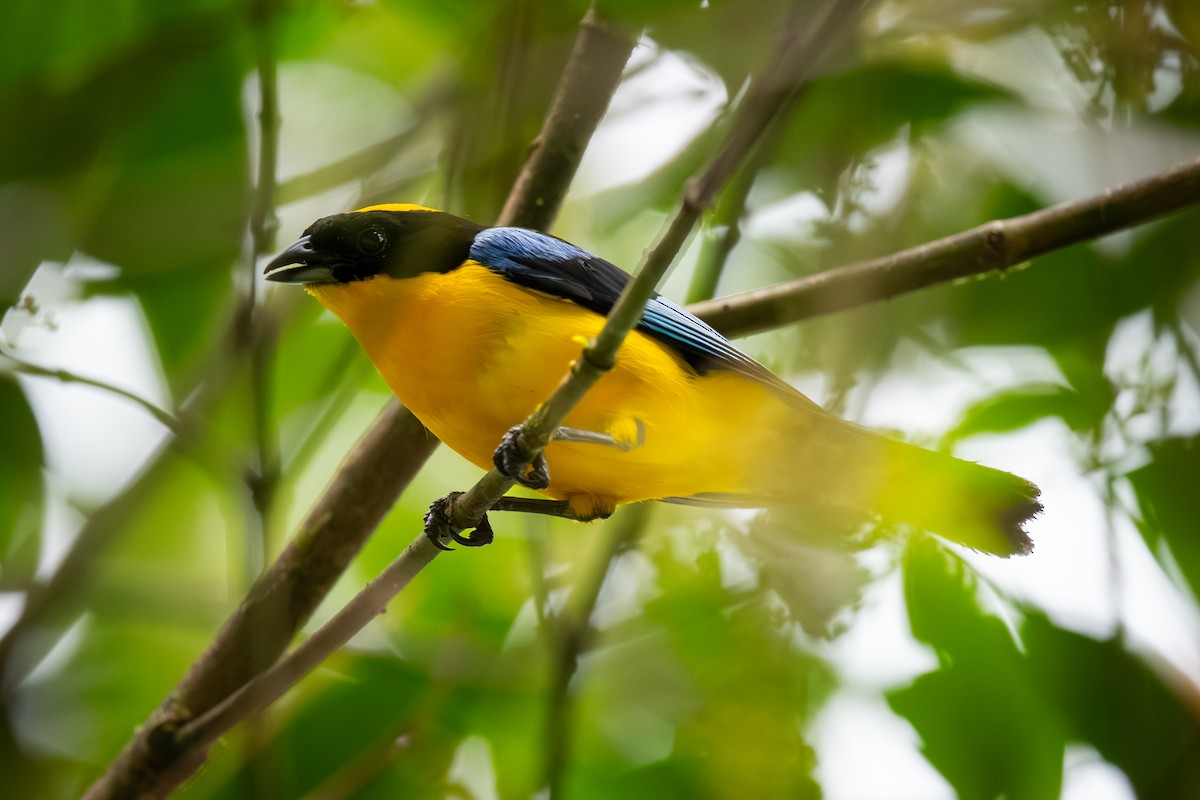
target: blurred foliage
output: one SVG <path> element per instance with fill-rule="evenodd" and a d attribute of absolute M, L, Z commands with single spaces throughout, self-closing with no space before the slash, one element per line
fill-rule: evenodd
<path fill-rule="evenodd" d="M 930 541 L 914 542 L 904 561 L 905 595 L 913 637 L 935 650 L 940 668 L 917 678 L 911 685 L 889 693 L 889 703 L 913 724 L 922 740 L 924 753 L 963 798 L 1011 797 L 1054 798 L 1060 794 L 1065 736 L 1056 719 L 1029 710 L 1043 708 L 1029 683 L 1029 671 L 1004 621 L 983 611 L 974 603 L 974 580 L 961 562 L 948 556 Z"/>
<path fill-rule="evenodd" d="M 7 456 L 0 464 L 0 551 L 1 579 L 5 588 L 19 589 L 32 578 L 38 562 L 43 502 L 42 466 L 44 453 L 38 426 L 32 408 L 16 383 L 7 381 L 0 384 L 0 412 L 8 422 L 2 429 L 3 445 L 1 449 Z"/>
<path fill-rule="evenodd" d="M 1167 438 L 1156 441 L 1150 447 L 1152 458 L 1149 463 L 1131 472 L 1128 477 L 1136 493 L 1142 512 L 1141 531 L 1152 552 L 1161 557 L 1170 555 L 1190 587 L 1194 597 L 1200 597 L 1200 537 L 1196 536 L 1195 515 L 1188 498 L 1195 485 L 1191 478 L 1200 473 L 1200 443 L 1194 435 L 1186 438 Z"/>
<path fill-rule="evenodd" d="M 1115 594 L 1131 547 L 1177 610 L 1157 621 L 1181 641 L 1197 638 L 1200 552 L 1194 497 L 1200 482 L 1200 212 L 1193 210 L 1098 244 L 1076 246 L 1000 276 L 943 286 L 750 341 L 747 349 L 853 417 L 894 404 L 896 383 L 923 384 L 930 407 L 939 389 L 911 353 L 957 375 L 960 404 L 924 433 L 949 448 L 998 441 L 1030 477 L 1086 493 L 1103 515 L 1046 494 L 1047 518 L 1032 529 L 1041 551 L 1023 562 L 983 562 L 930 540 L 855 520 L 653 507 L 634 546 L 607 549 L 620 518 L 591 526 L 503 515 L 494 547 L 440 558 L 367 630 L 266 714 L 230 735 L 180 797 L 530 797 L 552 784 L 571 797 L 817 797 L 872 783 L 871 742 L 830 741 L 823 718 L 844 694 L 880 697 L 945 783 L 918 784 L 932 796 L 1055 798 L 1073 781 L 1068 749 L 1082 747 L 1122 773 L 1137 796 L 1200 797 L 1200 704 L 1195 663 L 1155 651 L 1121 596 L 1083 622 L 1018 590 L 1020 571 L 1069 547 L 1107 542 Z M 0 644 L 0 774 L 13 797 L 77 797 L 201 653 L 266 557 L 278 551 L 388 394 L 346 331 L 299 292 L 256 287 L 257 329 L 238 311 L 251 299 L 246 226 L 260 144 L 253 25 L 261 19 L 282 77 L 280 237 L 291 237 L 317 216 L 378 200 L 427 202 L 484 221 L 495 217 L 537 131 L 587 4 L 473 0 L 359 3 L 252 0 L 6 0 L 0 21 L 0 346 L 23 360 L 134 390 L 180 419 L 179 440 L 137 408 L 119 420 L 95 411 L 102 391 L 25 375 L 0 354 L 0 610 L 5 628 L 38 593 L 77 536 L 92 544 L 66 590 Z M 906 247 L 1147 174 L 1200 149 L 1200 13 L 1192 0 L 879 0 L 855 40 L 801 96 L 729 189 L 704 236 L 730 245 L 712 278 L 719 292 L 744 289 Z M 576 184 L 555 232 L 614 259 L 635 260 L 722 134 L 730 108 L 775 42 L 789 3 L 604 0 L 600 13 L 643 35 L 605 131 L 635 127 L 646 148 L 594 147 L 592 175 L 634 176 Z M 404 547 L 431 499 L 471 483 L 476 473 L 449 452 L 435 454 L 317 615 L 323 619 Z M 924 671 L 857 662 L 862 637 L 899 641 L 929 657 Z M 585 585 L 602 584 L 577 661 L 564 650 L 564 629 Z M 260 513 L 250 479 L 276 442 L 283 475 Z M 998 375 L 975 367 L 979 353 L 1041 365 Z M 668 288 L 687 283 L 700 244 L 693 245 Z M 252 375 L 253 347 L 268 353 L 268 375 Z M 554 716 L 567 722 L 563 742 L 547 742 Z M 875 608 L 897 606 L 882 638 Z M 647 77 L 667 110 L 647 100 Z M 886 599 L 898 573 L 904 597 Z"/>

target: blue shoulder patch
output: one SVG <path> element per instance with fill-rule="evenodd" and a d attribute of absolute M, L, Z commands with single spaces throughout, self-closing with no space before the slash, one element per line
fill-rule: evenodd
<path fill-rule="evenodd" d="M 575 245 L 549 235 L 526 229 L 511 227 L 485 228 L 477 234 L 470 249 L 470 258 L 499 272 L 524 269 L 528 261 L 569 261 L 577 259 L 586 260 L 596 258 Z"/>
<path fill-rule="evenodd" d="M 556 237 L 523 228 L 502 227 L 484 229 L 476 235 L 469 254 L 471 259 L 520 285 L 571 301 L 598 314 L 607 315 L 632 276 L 616 266 Z M 802 396 L 756 361 L 741 352 L 716 330 L 682 308 L 663 297 L 656 295 L 647 302 L 638 328 L 674 350 L 697 371 L 720 369 L 738 372 L 772 386 L 789 395 Z"/>

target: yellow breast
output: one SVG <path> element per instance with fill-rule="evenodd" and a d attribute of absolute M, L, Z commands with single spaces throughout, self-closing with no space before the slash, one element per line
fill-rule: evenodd
<path fill-rule="evenodd" d="M 551 394 L 580 352 L 580 340 L 596 336 L 604 318 L 573 303 L 518 286 L 482 266 L 469 263 L 449 273 L 427 273 L 401 280 L 382 277 L 351 283 L 313 286 L 310 291 L 352 330 L 396 396 L 442 441 L 481 468 L 490 468 L 493 451 L 507 429 L 520 422 Z M 554 442 L 546 451 L 552 482 L 545 495 L 570 501 L 577 512 L 610 511 L 616 503 L 708 492 L 735 492 L 743 488 L 743 470 L 714 454 L 716 448 L 758 426 L 764 406 L 778 405 L 758 383 L 727 373 L 698 378 L 672 350 L 636 330 L 621 348 L 615 369 L 603 377 L 566 420 L 566 426 L 627 438 L 638 427 L 646 432 L 643 445 L 627 452 L 601 445 Z"/>

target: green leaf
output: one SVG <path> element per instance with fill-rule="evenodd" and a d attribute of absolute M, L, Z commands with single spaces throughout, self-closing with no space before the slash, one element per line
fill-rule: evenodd
<path fill-rule="evenodd" d="M 890 706 L 913 725 L 922 739 L 922 752 L 965 800 L 1003 796 L 1052 800 L 1060 795 L 1065 738 L 1053 718 L 1046 719 L 1043 702 L 1029 682 L 1029 670 L 1002 620 L 982 612 L 975 599 L 975 579 L 963 562 L 945 553 L 931 538 L 913 541 L 904 563 L 905 593 L 913 635 L 936 650 L 941 667 L 916 679 L 911 685 L 888 693 Z"/>
<path fill-rule="evenodd" d="M 1061 349 L 1078 349 L 1084 343 L 1089 351 L 1102 355 L 1113 327 L 1124 311 L 1112 263 L 1088 246 L 1076 246 L 1042 256 L 1029 267 L 986 279 L 970 281 L 941 289 L 942 298 L 952 315 L 960 345 L 1033 345 L 1046 347 L 1053 355 Z"/>
<path fill-rule="evenodd" d="M 984 398 L 967 408 L 957 425 L 946 434 L 945 441 L 951 443 L 976 434 L 1015 431 L 1048 417 L 1058 417 L 1074 431 L 1084 431 L 1093 428 L 1103 417 L 1105 408 L 1093 408 L 1084 395 L 1070 388 L 1055 384 L 1028 384 L 1007 392 Z"/>
<path fill-rule="evenodd" d="M 127 268 L 122 252 L 144 253 L 141 264 L 162 269 L 177 259 L 162 257 L 161 242 L 190 224 L 191 235 L 169 243 L 177 256 L 197 259 L 231 237 L 209 214 L 193 215 L 197 208 L 216 205 L 237 222 L 231 253 L 240 245 L 239 193 L 244 182 L 242 128 L 238 96 L 245 69 L 238 67 L 225 82 L 210 81 L 212 73 L 199 78 L 211 96 L 221 92 L 231 115 L 192 94 L 187 75 L 194 65 L 219 61 L 239 52 L 230 33 L 240 24 L 240 16 L 223 10 L 229 0 L 182 0 L 178 3 L 133 2 L 107 3 L 67 0 L 48 15 L 42 5 L 24 0 L 0 4 L 0 117 L 7 121 L 0 129 L 0 221 L 8 234 L 0 248 L 0 303 L 9 304 L 42 260 L 64 260 L 85 241 L 93 245 L 93 254 Z M 226 155 L 195 157 L 199 149 L 210 148 L 212 126 L 228 122 L 234 135 Z M 131 194 L 141 194 L 135 207 L 114 215 L 114 204 L 124 204 Z M 160 157 L 173 148 L 190 152 L 190 161 Z M 161 124 L 148 132 L 155 120 L 175 119 L 174 130 Z M 127 236 L 117 246 L 101 247 L 102 241 Z M 161 236 L 159 247 L 146 255 L 146 244 Z M 158 147 L 147 147 L 147 140 L 161 136 Z M 164 182 L 180 181 L 169 193 Z"/>
<path fill-rule="evenodd" d="M 8 40 L 21 40 L 12 49 L 0 46 L 0 51 L 16 61 L 10 81 L 0 87 L 0 111 L 6 120 L 20 122 L 0 126 L 0 181 L 58 178 L 92 170 L 100 180 L 92 189 L 102 191 L 120 154 L 112 150 L 141 125 L 143 117 L 166 97 L 183 106 L 187 99 L 171 92 L 180 69 L 218 52 L 239 18 L 222 13 L 165 14 L 160 21 L 136 11 L 114 26 L 120 15 L 99 14 L 106 21 L 93 23 L 86 16 L 59 14 L 43 17 L 0 27 Z M 50 38 L 49 52 L 34 52 L 14 57 L 44 36 Z M 87 203 L 92 197 L 81 195 L 68 198 L 74 203 Z M 29 3 L 8 13 L 32 13 Z M 186 119 L 194 119 L 203 108 L 184 113 Z M 84 0 L 75 7 L 98 7 Z M 147 3 L 149 7 L 176 5 Z"/>
<path fill-rule="evenodd" d="M 111 283 L 89 287 L 89 291 L 124 294 L 131 293 L 137 300 L 148 324 L 164 374 L 174 392 L 186 390 L 196 378 L 195 369 L 204 359 L 227 318 L 231 282 L 228 270 L 207 265 L 200 265 L 166 272 L 127 276 Z"/>
<path fill-rule="evenodd" d="M 1091 744 L 1103 757 L 1124 771 L 1138 797 L 1200 797 L 1200 715 L 1145 662 L 1131 653 L 1116 639 L 1099 641 L 1055 627 L 1041 613 L 1029 613 L 1021 630 L 1028 655 L 1028 673 L 1035 677 L 1045 705 L 1057 710 L 1071 739 Z"/>
<path fill-rule="evenodd" d="M 1167 546 L 1184 579 L 1188 582 L 1194 597 L 1200 597 L 1200 538 L 1197 534 L 1196 494 L 1200 481 L 1200 436 L 1160 440 L 1150 445 L 1151 462 L 1127 474 L 1136 493 L 1141 513 L 1139 528 L 1151 552 L 1161 557 L 1161 547 Z"/>
<path fill-rule="evenodd" d="M 41 545 L 41 531 L 43 500 L 43 447 L 38 423 L 24 393 L 12 378 L 0 381 L 0 418 L 5 421 L 0 427 L 0 586 L 11 589 L 23 586 L 32 576 L 36 568 Z"/>
<path fill-rule="evenodd" d="M 1174 319 L 1180 298 L 1200 277 L 1200 248 L 1195 247 L 1197 227 L 1200 223 L 1200 210 L 1191 208 L 1139 230 L 1133 246 L 1117 263 L 1117 309 L 1124 316 L 1148 307 L 1153 309 L 1159 319 Z"/>
<path fill-rule="evenodd" d="M 23 183 L 0 185 L 0 230 L 4 230 L 4 236 L 0 238 L 0 315 L 8 308 L 17 304 L 29 280 L 43 260 L 66 261 L 72 250 L 70 225 L 56 192 L 36 184 Z"/>

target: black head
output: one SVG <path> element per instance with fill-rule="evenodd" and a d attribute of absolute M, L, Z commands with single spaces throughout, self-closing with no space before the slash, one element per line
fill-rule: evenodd
<path fill-rule="evenodd" d="M 311 225 L 302 236 L 269 264 L 264 273 L 268 280 L 291 283 L 318 284 L 347 283 L 382 275 L 398 278 L 410 277 L 423 272 L 445 272 L 456 268 L 466 260 L 474 237 L 483 227 L 452 215 L 426 208 L 410 206 L 382 206 L 324 217 Z"/>

